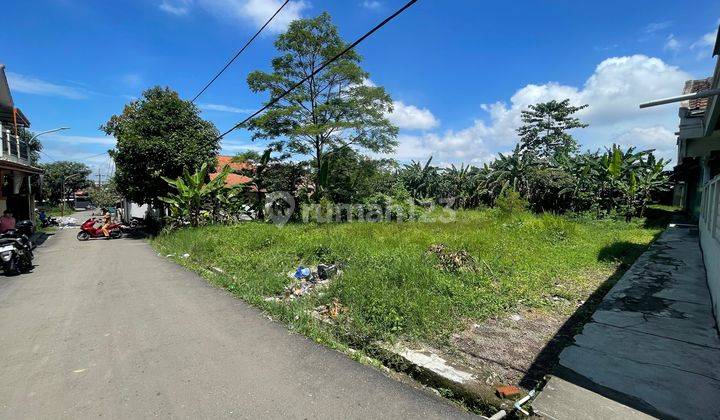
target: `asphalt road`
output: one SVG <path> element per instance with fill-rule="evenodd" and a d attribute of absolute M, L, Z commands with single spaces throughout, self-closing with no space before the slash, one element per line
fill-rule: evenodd
<path fill-rule="evenodd" d="M 381 372 L 291 333 L 250 306 L 207 284 L 204 280 L 156 254 L 145 241 L 132 239 L 80 242 L 75 239 L 77 229 L 61 230 L 36 250 L 36 267 L 32 273 L 15 277 L 0 276 L 0 418 L 146 418 L 150 417 L 209 418 L 444 418 L 468 415 L 435 396 L 389 378 Z"/>

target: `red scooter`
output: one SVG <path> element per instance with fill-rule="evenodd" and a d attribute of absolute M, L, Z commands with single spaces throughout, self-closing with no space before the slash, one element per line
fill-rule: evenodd
<path fill-rule="evenodd" d="M 97 238 L 104 237 L 101 224 L 95 227 L 96 219 L 89 219 L 81 225 L 80 230 L 77 235 L 77 239 L 81 241 L 85 241 L 91 238 Z M 108 227 L 109 234 L 109 238 L 114 239 L 122 237 L 122 225 L 115 223 L 110 223 Z"/>

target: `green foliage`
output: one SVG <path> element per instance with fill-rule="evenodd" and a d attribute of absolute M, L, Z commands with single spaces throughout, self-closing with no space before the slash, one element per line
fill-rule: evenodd
<path fill-rule="evenodd" d="M 166 183 L 177 191 L 159 199 L 169 205 L 170 215 L 175 225 L 188 221 L 192 227 L 198 227 L 204 215 L 210 219 L 212 206 L 221 195 L 234 194 L 226 190 L 225 181 L 231 169 L 227 166 L 213 179 L 208 182 L 207 163 L 203 163 L 199 170 L 191 175 L 185 170 L 182 177 L 175 179 L 163 177 Z"/>
<path fill-rule="evenodd" d="M 522 198 L 519 192 L 512 187 L 504 189 L 497 198 L 495 203 L 497 208 L 503 216 L 512 216 L 524 211 L 528 208 L 528 202 Z"/>
<path fill-rule="evenodd" d="M 43 146 L 39 138 L 33 136 L 36 134 L 25 128 L 21 127 L 18 132 L 19 137 L 21 142 L 28 145 L 28 155 L 30 162 L 32 166 L 38 165 L 40 158 L 40 154 L 43 149 Z"/>
<path fill-rule="evenodd" d="M 399 170 L 397 177 L 411 193 L 416 202 L 439 201 L 454 198 L 454 208 L 473 208 L 487 204 L 514 208 L 505 192 L 512 189 L 512 198 L 521 198 L 535 212 L 579 212 L 594 211 L 597 218 L 617 214 L 629 220 L 638 215 L 643 215 L 654 194 L 670 189 L 668 173 L 664 169 L 669 162 L 655 157 L 652 150 L 638 151 L 631 147 L 627 149 L 614 145 L 604 153 L 576 153 L 577 144 L 566 130 L 585 127 L 581 121 L 571 115 L 583 108 L 570 106 L 568 100 L 536 104 L 523 114 L 524 126 L 520 128 L 521 141 L 509 154 L 501 154 L 493 162 L 480 168 L 471 166 L 440 168 L 431 166 L 432 157 L 423 164 L 415 161 Z"/>
<path fill-rule="evenodd" d="M 413 161 L 410 165 L 405 165 L 399 174 L 399 178 L 403 183 L 414 199 L 419 200 L 431 197 L 437 196 L 439 191 L 439 172 L 438 168 L 431 166 L 432 156 L 424 163 Z"/>
<path fill-rule="evenodd" d="M 512 154 L 499 154 L 499 158 L 492 162 L 490 166 L 491 172 L 489 175 L 489 185 L 494 190 L 496 195 L 510 187 L 524 197 L 530 196 L 530 182 L 529 175 L 540 163 L 533 154 L 523 152 L 519 143 L 514 149 Z"/>
<path fill-rule="evenodd" d="M 589 105 L 571 106 L 568 98 L 559 102 L 554 100 L 529 106 L 529 110 L 522 110 L 521 117 L 523 124 L 517 131 L 520 138 L 519 146 L 522 152 L 527 152 L 541 158 L 560 158 L 577 152 L 579 148 L 576 140 L 570 135 L 568 131 L 575 128 L 583 128 L 588 126 L 572 115 Z"/>
<path fill-rule="evenodd" d="M 540 236 L 542 236 L 551 243 L 554 243 L 571 240 L 578 234 L 578 224 L 564 217 L 546 213 L 544 213 L 535 220 L 535 227 Z"/>
<path fill-rule="evenodd" d="M 167 195 L 171 190 L 171 186 L 162 177 L 174 179 L 182 175 L 185 168 L 197 168 L 206 163 L 212 165 L 219 149 L 218 132 L 214 125 L 200 117 L 199 110 L 193 103 L 181 99 L 177 93 L 168 88 L 154 87 L 143 92 L 142 97 L 127 104 L 121 114 L 113 116 L 100 128 L 117 139 L 116 148 L 110 152 L 116 164 L 116 179 L 119 192 L 134 202 L 143 203 L 151 203 L 161 196 Z"/>
<path fill-rule="evenodd" d="M 574 221 L 564 216 L 518 214 L 512 224 L 492 211 L 460 211 L 454 222 L 292 224 L 285 225 L 282 229 L 264 223 L 252 222 L 231 226 L 213 226 L 179 230 L 157 238 L 153 244 L 164 254 L 189 254 L 193 257 L 177 261 L 224 286 L 242 298 L 272 314 L 274 318 L 292 325 L 293 330 L 316 337 L 320 336 L 360 347 L 379 339 L 403 338 L 442 341 L 469 321 L 480 322 L 488 317 L 506 315 L 525 305 L 556 313 L 568 314 L 576 309 L 575 302 L 585 300 L 620 267 L 625 267 L 641 253 L 661 228 L 645 228 L 642 222 L 627 223 L 611 220 Z M 265 301 L 267 297 L 281 295 L 289 280 L 285 274 L 299 265 L 313 265 L 322 262 L 339 262 L 344 274 L 333 282 L 323 295 L 314 294 L 289 303 Z M 427 252 L 433 244 L 445 244 L 450 251 L 466 251 L 477 264 L 478 269 L 450 271 L 438 266 L 438 259 Z M 305 315 L 319 305 L 331 303 L 336 297 L 349 311 L 347 316 L 332 326 Z M 572 301 L 567 305 L 552 301 L 555 294 Z M 220 267 L 224 274 L 210 273 L 206 267 Z"/>
<path fill-rule="evenodd" d="M 573 197 L 573 211 L 594 210 L 599 217 L 617 213 L 629 220 L 636 215 L 642 215 L 650 202 L 653 192 L 664 191 L 670 189 L 669 176 L 664 169 L 668 164 L 666 160 L 656 158 L 651 150 L 637 152 L 633 147 L 623 150 L 619 145 L 613 145 L 603 153 L 585 153 L 567 162 L 564 167 L 567 172 L 572 174 L 577 180 L 575 187 L 566 191 Z"/>
<path fill-rule="evenodd" d="M 71 192 L 89 187 L 93 183 L 87 178 L 91 173 L 90 168 L 85 164 L 80 162 L 66 161 L 51 162 L 53 163 L 41 164 L 40 167 L 44 170 L 43 179 L 43 197 L 51 203 L 59 203 L 63 195 L 62 189 L 64 184 L 66 194 Z"/>
<path fill-rule="evenodd" d="M 109 207 L 114 206 L 123 198 L 118 192 L 116 183 L 114 177 L 108 180 L 108 182 L 98 187 L 92 188 L 90 191 L 90 198 L 93 204 L 98 207 Z"/>
<path fill-rule="evenodd" d="M 356 51 L 351 50 L 318 74 L 308 80 L 264 113 L 249 122 L 249 128 L 254 132 L 253 139 L 273 139 L 271 146 L 277 149 L 312 156 L 314 172 L 315 200 L 319 200 L 322 186 L 320 177 L 323 166 L 329 170 L 329 164 L 323 164 L 328 155 L 341 148 L 349 147 L 379 152 L 389 152 L 395 147 L 398 129 L 389 122 L 385 115 L 392 110 L 392 100 L 382 87 L 371 86 L 365 82 L 369 76 L 360 66 L 361 58 Z M 315 18 L 294 20 L 289 26 L 288 30 L 277 38 L 274 45 L 281 54 L 272 60 L 272 72 L 254 71 L 247 77 L 248 85 L 253 92 L 266 92 L 273 98 L 300 81 L 346 47 L 330 17 L 326 12 Z"/>
<path fill-rule="evenodd" d="M 369 197 L 376 193 L 389 194 L 395 178 L 391 172 L 395 162 L 387 159 L 373 159 L 365 156 L 350 148 L 343 148 L 329 155 L 325 162 L 327 164 L 326 177 L 323 187 L 326 195 L 331 201 L 338 203 L 362 203 Z"/>

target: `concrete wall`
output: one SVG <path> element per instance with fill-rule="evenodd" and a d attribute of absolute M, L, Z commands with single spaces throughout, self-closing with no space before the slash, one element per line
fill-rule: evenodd
<path fill-rule="evenodd" d="M 711 293 L 713 304 L 713 310 L 716 321 L 720 326 L 720 176 L 717 176 L 703 187 L 701 210 L 701 216 L 699 222 L 700 238 L 702 251 L 708 279 L 708 285 Z"/>
<path fill-rule="evenodd" d="M 701 228 L 701 246 L 703 250 L 703 257 L 706 268 L 709 286 L 713 302 L 713 310 L 716 321 L 720 326 L 720 243 L 715 237 L 711 236 L 707 230 Z"/>

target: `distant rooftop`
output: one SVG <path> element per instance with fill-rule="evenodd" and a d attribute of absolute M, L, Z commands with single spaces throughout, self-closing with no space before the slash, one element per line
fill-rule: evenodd
<path fill-rule="evenodd" d="M 713 77 L 708 77 L 708 78 L 696 80 L 690 80 L 686 81 L 683 91 L 683 94 L 695 93 L 701 91 L 710 89 L 712 85 Z M 685 108 L 691 111 L 704 111 L 708 106 L 710 102 L 710 98 L 699 98 L 688 100 L 681 102 L 680 107 Z"/>
<path fill-rule="evenodd" d="M 225 166 L 229 166 L 233 171 L 247 170 L 251 170 L 254 166 L 247 162 L 232 162 L 233 156 L 224 156 L 222 155 L 217 157 L 218 163 L 215 172 L 210 173 L 210 178 L 215 179 L 223 169 Z M 253 180 L 249 177 L 234 173 L 229 173 L 226 179 L 225 185 L 229 187 L 238 185 L 247 184 Z"/>

